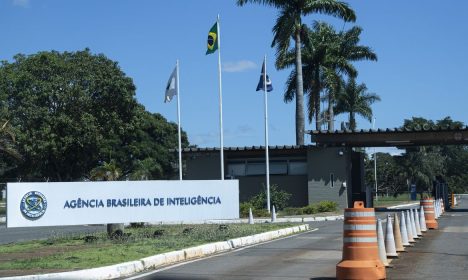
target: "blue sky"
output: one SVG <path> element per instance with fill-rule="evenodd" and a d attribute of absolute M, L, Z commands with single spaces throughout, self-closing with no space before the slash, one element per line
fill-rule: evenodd
<path fill-rule="evenodd" d="M 270 48 L 272 32 L 277 13 L 275 9 L 257 5 L 236 6 L 235 1 L 219 0 L 194 1 L 86 0 L 0 0 L 0 27 L 1 32 L 0 60 L 10 60 L 17 53 L 32 54 L 43 50 L 75 51 L 89 47 L 93 53 L 101 53 L 118 62 L 123 71 L 134 80 L 137 90 L 136 98 L 151 112 L 159 112 L 169 120 L 176 122 L 176 102 L 163 103 L 166 82 L 175 65 L 176 58 L 180 60 L 181 126 L 188 134 L 190 142 L 201 147 L 219 147 L 219 128 L 217 55 L 205 55 L 207 34 L 219 12 L 221 19 L 221 46 L 223 70 L 223 111 L 225 146 L 251 146 L 264 144 L 264 126 L 263 95 L 255 90 L 259 78 L 263 56 L 267 54 L 269 66 L 273 66 L 275 51 Z M 446 1 L 422 0 L 353 1 L 347 1 L 357 13 L 357 24 L 363 28 L 361 43 L 372 47 L 378 55 L 378 62 L 361 62 L 356 65 L 359 71 L 358 81 L 366 83 L 369 91 L 379 94 L 383 100 L 373 106 L 377 128 L 392 128 L 400 126 L 405 118 L 419 116 L 435 120 L 448 116 L 463 122 L 468 122 L 468 104 L 466 76 L 468 72 L 468 16 L 468 1 L 450 0 Z M 269 113 L 270 145 L 295 145 L 295 103 L 283 103 L 284 84 L 290 70 L 280 71 L 268 66 L 268 73 L 275 89 L 269 96 Z M 339 30 L 353 26 L 327 16 L 309 16 L 303 21 L 309 25 L 315 20 L 325 20 L 335 25 Z M 370 129 L 373 124 L 358 118 L 358 128 Z M 339 126 L 346 116 L 338 116 L 335 126 Z M 314 128 L 311 124 L 307 124 L 306 129 Z M 310 143 L 310 138 L 306 137 L 306 143 Z"/>

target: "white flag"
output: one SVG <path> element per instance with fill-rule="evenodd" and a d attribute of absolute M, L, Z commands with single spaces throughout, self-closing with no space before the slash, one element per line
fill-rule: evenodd
<path fill-rule="evenodd" d="M 177 66 L 173 71 L 168 80 L 165 93 L 165 97 L 164 102 L 170 102 L 175 95 L 177 95 L 178 90 L 177 87 Z"/>

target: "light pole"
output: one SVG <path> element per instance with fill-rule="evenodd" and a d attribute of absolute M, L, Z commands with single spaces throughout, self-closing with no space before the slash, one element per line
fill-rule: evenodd
<path fill-rule="evenodd" d="M 377 160 L 376 149 L 374 146 L 374 173 L 375 185 L 376 201 L 378 201 L 378 190 L 377 173 L 377 166 L 376 164 Z M 375 129 L 375 125 L 376 119 L 374 116 L 373 121 L 373 130 Z"/>

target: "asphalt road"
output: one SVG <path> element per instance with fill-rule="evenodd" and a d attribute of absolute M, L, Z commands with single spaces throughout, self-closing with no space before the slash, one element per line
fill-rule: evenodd
<path fill-rule="evenodd" d="M 422 240 L 418 242 L 415 246 L 409 249 L 407 253 L 402 254 L 399 259 L 392 262 L 395 268 L 387 270 L 388 279 L 468 279 L 468 198 L 461 201 L 455 211 L 445 213 L 438 221 L 439 225 L 439 230 L 432 230 L 427 233 Z"/>
<path fill-rule="evenodd" d="M 130 279 L 140 279 L 151 280 L 156 279 L 173 280 L 177 279 L 182 280 L 194 279 L 198 280 L 211 279 L 221 279 L 225 280 L 234 279 L 238 280 L 245 279 L 334 279 L 336 273 L 335 266 L 342 258 L 342 221 L 314 222 L 310 226 L 320 228 L 316 231 L 309 232 L 248 248 L 237 250 L 233 252 L 157 271 L 151 274 L 141 275 Z"/>
<path fill-rule="evenodd" d="M 106 231 L 105 226 L 100 225 L 92 226 L 75 226 L 53 227 L 45 227 L 23 228 L 6 228 L 6 224 L 0 224 L 0 244 L 5 244 L 24 241 L 43 239 L 54 237 L 58 237 L 70 234 L 86 234 L 95 232 L 100 231 Z"/>

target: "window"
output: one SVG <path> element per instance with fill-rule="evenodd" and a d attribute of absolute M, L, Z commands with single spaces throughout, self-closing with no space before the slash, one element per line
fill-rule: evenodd
<path fill-rule="evenodd" d="M 227 175 L 235 177 L 244 176 L 251 176 L 266 175 L 266 162 L 256 159 L 248 159 L 244 161 L 236 161 L 228 163 L 227 171 Z M 296 160 L 290 161 L 277 159 L 269 162 L 269 171 L 271 175 L 307 175 L 307 162 L 305 161 Z"/>
<path fill-rule="evenodd" d="M 229 163 L 228 166 L 228 175 L 236 177 L 239 176 L 245 176 L 246 172 L 246 167 L 245 163 Z"/>
<path fill-rule="evenodd" d="M 289 164 L 289 174 L 292 175 L 306 175 L 307 173 L 307 163 L 304 161 L 290 161 Z"/>
<path fill-rule="evenodd" d="M 332 189 L 334 186 L 334 181 L 335 177 L 334 179 L 334 173 L 330 173 L 330 185 Z"/>
<path fill-rule="evenodd" d="M 266 167 L 264 161 L 263 163 L 259 162 L 250 162 L 247 164 L 247 168 L 246 175 L 265 175 L 266 173 Z"/>
<path fill-rule="evenodd" d="M 288 166 L 286 161 L 282 161 L 284 162 L 270 162 L 269 166 L 270 172 L 270 174 L 282 175 L 287 174 L 288 170 Z"/>

